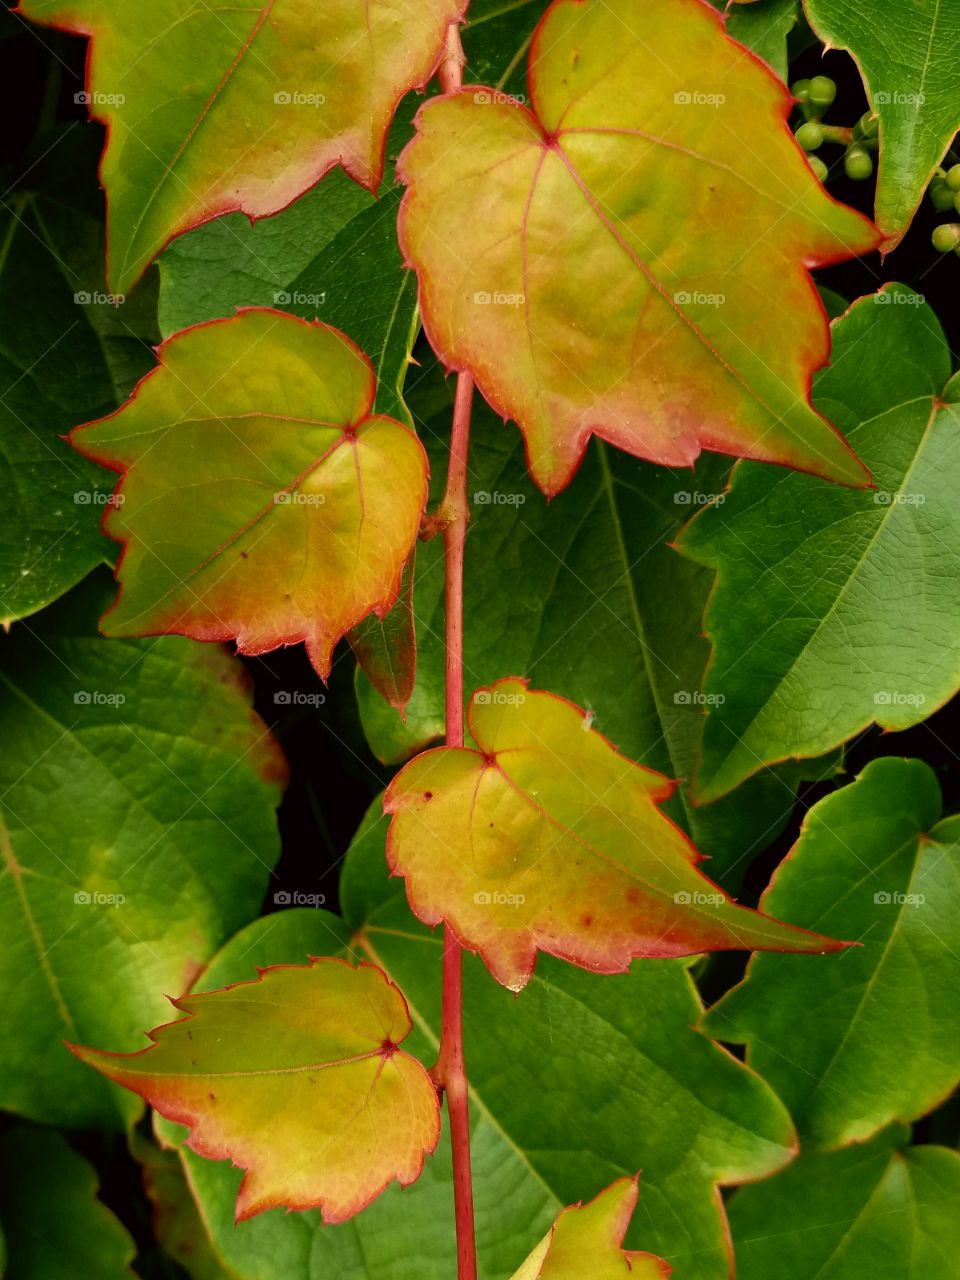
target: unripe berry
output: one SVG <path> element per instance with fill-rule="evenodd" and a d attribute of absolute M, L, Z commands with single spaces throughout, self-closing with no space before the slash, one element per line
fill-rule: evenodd
<path fill-rule="evenodd" d="M 946 185 L 954 192 L 960 192 L 960 164 L 956 164 L 946 171 L 945 179 Z"/>
<path fill-rule="evenodd" d="M 791 87 L 791 92 L 794 98 L 802 103 L 807 101 L 811 82 L 807 79 L 802 79 L 795 82 Z"/>
<path fill-rule="evenodd" d="M 818 180 L 821 184 L 825 183 L 828 175 L 828 166 L 817 156 L 809 154 L 808 159 L 810 166 Z"/>
<path fill-rule="evenodd" d="M 850 179 L 857 181 L 865 180 L 870 176 L 873 170 L 873 161 L 868 151 L 859 144 L 853 144 L 847 150 L 844 159 L 845 172 Z"/>
<path fill-rule="evenodd" d="M 937 212 L 945 212 L 954 208 L 954 202 L 955 194 L 942 178 L 935 177 L 930 184 L 929 193 L 930 200 Z"/>
<path fill-rule="evenodd" d="M 821 126 L 816 121 L 808 121 L 800 126 L 796 132 L 796 140 L 805 151 L 810 152 L 817 150 L 823 144 L 824 136 Z"/>
<path fill-rule="evenodd" d="M 960 211 L 960 192 L 958 192 L 954 198 L 954 206 L 958 213 Z"/>
<path fill-rule="evenodd" d="M 816 76 L 809 81 L 808 98 L 812 105 L 822 110 L 826 110 L 833 102 L 836 96 L 837 88 L 833 80 L 825 76 Z"/>
<path fill-rule="evenodd" d="M 854 134 L 856 138 L 870 139 L 877 138 L 879 131 L 879 119 L 872 112 L 868 111 L 859 119 L 854 127 Z"/>
<path fill-rule="evenodd" d="M 945 253 L 957 249 L 960 244 L 960 224 L 942 224 L 937 226 L 932 233 L 932 245 L 939 252 Z"/>

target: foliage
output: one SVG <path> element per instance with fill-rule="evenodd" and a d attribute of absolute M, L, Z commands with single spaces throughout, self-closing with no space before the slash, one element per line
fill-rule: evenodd
<path fill-rule="evenodd" d="M 194 5 L 192 0 L 29 0 L 0 10 L 0 57 L 19 74 L 34 136 L 10 131 L 0 262 L 0 452 L 12 505 L 0 539 L 0 857 L 1 989 L 9 1018 L 0 1058 L 0 1259 L 10 1280 L 94 1274 L 108 1280 L 614 1280 L 768 1280 L 954 1280 L 958 1173 L 953 1092 L 960 1077 L 957 772 L 949 705 L 958 695 L 957 339 L 952 277 L 960 223 L 924 224 L 960 209 L 953 66 L 960 39 L 958 0 L 891 3 L 881 12 L 830 0 L 453 0 Z M 890 273 L 871 253 L 898 250 Z"/>

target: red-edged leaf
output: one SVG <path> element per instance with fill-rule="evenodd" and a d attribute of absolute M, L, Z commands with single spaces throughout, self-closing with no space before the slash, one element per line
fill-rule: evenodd
<path fill-rule="evenodd" d="M 401 241 L 407 260 L 419 273 L 424 322 L 433 347 L 450 367 L 470 370 L 487 400 L 525 432 L 530 471 L 547 494 L 563 488 L 575 471 L 592 432 L 643 458 L 672 466 L 690 466 L 702 448 L 791 465 L 858 487 L 868 475 L 836 431 L 810 406 L 810 376 L 827 358 L 830 334 L 807 269 L 872 249 L 880 237 L 869 221 L 826 196 L 785 126 L 791 97 L 766 66 L 724 35 L 721 17 L 701 0 L 554 0 L 534 36 L 529 65 L 530 110 L 494 90 L 472 86 L 425 104 L 417 118 L 418 135 L 401 156 L 400 173 L 408 187 L 400 212 Z"/>
<path fill-rule="evenodd" d="M 664 1260 L 649 1253 L 623 1250 L 622 1244 L 637 1202 L 637 1178 L 623 1178 L 614 1183 L 589 1203 L 564 1209 L 545 1238 L 511 1280 L 597 1280 L 667 1280 L 672 1270 Z"/>
<path fill-rule="evenodd" d="M 735 903 L 695 868 L 700 856 L 685 834 L 657 808 L 675 787 L 668 779 L 621 756 L 613 745 L 590 727 L 591 718 L 572 704 L 550 693 L 530 691 L 525 680 L 510 677 L 474 694 L 467 715 L 476 748 L 439 748 L 420 755 L 397 774 L 385 796 L 384 809 L 392 818 L 386 851 L 392 872 L 404 876 L 411 908 L 429 926 L 445 920 L 467 948 L 478 951 L 497 981 L 519 991 L 531 977 L 538 949 L 598 972 L 623 972 L 634 957 L 674 957 L 709 950 L 746 949 L 809 952 L 835 951 L 846 945 L 777 921 Z"/>
<path fill-rule="evenodd" d="M 92 38 L 86 96 L 91 114 L 109 127 L 100 176 L 108 195 L 108 273 L 113 292 L 125 294 L 171 237 L 214 217 L 239 209 L 254 219 L 280 211 L 338 163 L 360 184 L 375 189 L 383 173 L 386 133 L 398 101 L 407 90 L 425 85 L 440 59 L 446 27 L 463 14 L 467 0 L 421 0 L 401 6 L 390 0 L 333 0 L 296 4 L 269 0 L 223 6 L 175 0 L 21 0 L 21 11 L 30 19 Z"/>
<path fill-rule="evenodd" d="M 122 594 L 103 622 L 108 635 L 140 635 L 174 632 L 213 642 L 235 639 L 240 652 L 254 654 L 303 640 L 316 670 L 325 678 L 336 642 L 371 612 L 385 615 L 397 598 L 404 564 L 414 544 L 426 498 L 427 468 L 422 445 L 405 425 L 372 413 L 375 385 L 371 364 L 341 332 L 268 309 L 248 309 L 229 319 L 187 329 L 160 346 L 160 363 L 116 414 L 75 431 L 70 438 L 81 452 L 124 475 L 105 520 L 106 532 L 126 545 L 117 572 Z"/>
<path fill-rule="evenodd" d="M 161 1115 L 190 1127 L 189 1147 L 210 1159 L 228 1159 L 246 1170 L 235 1206 L 238 1222 L 271 1207 L 321 1208 L 325 1222 L 341 1222 L 363 1209 L 394 1179 L 407 1186 L 421 1174 L 424 1155 L 433 1151 L 439 1138 L 438 1094 L 421 1064 L 398 1048 L 412 1028 L 404 997 L 379 968 L 362 963 L 357 969 L 337 959 L 315 959 L 310 966 L 280 966 L 259 970 L 259 979 L 171 1001 L 186 1017 L 148 1033 L 155 1044 L 137 1053 L 121 1054 L 71 1046 L 76 1055 L 114 1081 L 144 1097 Z"/>

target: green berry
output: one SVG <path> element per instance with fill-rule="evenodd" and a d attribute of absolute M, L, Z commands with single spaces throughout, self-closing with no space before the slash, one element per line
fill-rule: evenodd
<path fill-rule="evenodd" d="M 939 212 L 945 212 L 954 208 L 955 193 L 949 188 L 944 179 L 935 177 L 932 181 L 929 188 L 929 197 L 935 209 Z"/>
<path fill-rule="evenodd" d="M 932 245 L 939 252 L 944 253 L 957 249 L 960 244 L 960 224 L 953 223 L 937 225 L 932 234 Z"/>
<path fill-rule="evenodd" d="M 867 179 L 873 171 L 873 161 L 868 151 L 861 144 L 853 144 L 847 149 L 844 159 L 845 172 L 850 179 L 860 181 Z"/>
<path fill-rule="evenodd" d="M 960 212 L 960 191 L 954 196 L 954 207 L 959 214 Z"/>
<path fill-rule="evenodd" d="M 864 113 L 854 126 L 854 138 L 876 138 L 879 133 L 879 121 L 872 111 L 864 111 Z"/>
<path fill-rule="evenodd" d="M 822 185 L 826 182 L 828 174 L 828 166 L 817 156 L 811 154 L 808 159 L 810 166 L 818 180 Z"/>
<path fill-rule="evenodd" d="M 817 150 L 822 144 L 825 136 L 821 127 L 816 121 L 808 121 L 800 126 L 796 132 L 796 140 L 805 151 L 810 152 Z"/>
<path fill-rule="evenodd" d="M 794 98 L 801 102 L 806 102 L 808 98 L 810 83 L 809 79 L 803 79 L 795 82 L 791 87 L 791 92 Z"/>
<path fill-rule="evenodd" d="M 825 111 L 833 102 L 837 92 L 837 86 L 833 80 L 824 76 L 815 76 L 809 82 L 808 96 L 809 102 L 815 107 Z"/>
<path fill-rule="evenodd" d="M 960 164 L 956 164 L 947 170 L 945 177 L 945 184 L 954 192 L 960 192 Z"/>

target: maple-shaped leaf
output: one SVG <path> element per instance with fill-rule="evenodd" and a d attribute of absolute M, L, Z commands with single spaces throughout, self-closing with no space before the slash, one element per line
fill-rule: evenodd
<path fill-rule="evenodd" d="M 268 309 L 247 309 L 230 319 L 197 326 L 171 338 L 159 348 L 160 362 L 117 413 L 75 431 L 70 438 L 81 452 L 124 475 L 105 520 L 106 532 L 126 545 L 117 572 L 122 594 L 103 622 L 107 635 L 140 635 L 173 632 L 208 641 L 236 640 L 240 653 L 256 654 L 303 640 L 317 672 L 326 677 L 335 643 L 372 611 L 384 616 L 396 600 L 406 560 L 414 544 L 426 498 L 426 455 L 413 432 L 395 420 L 371 413 L 376 384 L 368 359 L 339 331 Z"/>
<path fill-rule="evenodd" d="M 498 982 L 517 991 L 529 981 L 538 949 L 600 973 L 624 972 L 633 957 L 674 957 L 709 950 L 746 949 L 823 952 L 846 946 L 739 906 L 695 868 L 700 856 L 688 838 L 658 807 L 675 789 L 671 780 L 624 757 L 593 728 L 583 710 L 550 693 L 530 690 L 523 679 L 507 678 L 474 693 L 467 716 L 476 749 L 444 747 L 425 752 L 400 771 L 385 794 L 384 809 L 392 818 L 386 850 L 391 870 L 405 878 L 411 909 L 426 924 L 448 923 L 464 946 L 479 953 Z"/>
<path fill-rule="evenodd" d="M 305 964 L 259 969 L 259 979 L 171 1001 L 186 1017 L 149 1032 L 154 1045 L 129 1055 L 71 1046 L 76 1055 L 114 1081 L 144 1097 L 161 1115 L 191 1128 L 188 1146 L 210 1159 L 228 1159 L 246 1170 L 235 1206 L 238 1221 L 280 1205 L 293 1209 L 322 1208 L 324 1222 L 344 1221 L 366 1207 L 393 1179 L 405 1186 L 416 1180 L 439 1138 L 439 1106 L 436 1091 L 422 1065 L 398 1047 L 413 1028 L 403 996 L 380 969 L 364 963 L 355 968 L 342 960 L 324 958 Z"/>
<path fill-rule="evenodd" d="M 637 1280 L 667 1280 L 671 1269 L 664 1260 L 646 1252 L 624 1251 L 622 1243 L 637 1202 L 637 1178 L 623 1178 L 614 1183 L 586 1205 L 571 1206 L 563 1210 L 547 1235 L 511 1280 L 581 1280 L 589 1274 L 590 1280 L 617 1280 L 629 1276 Z"/>
<path fill-rule="evenodd" d="M 396 105 L 406 90 L 426 84 L 440 59 L 447 25 L 463 15 L 467 0 L 420 0 L 414 5 L 398 5 L 391 0 L 327 0 L 315 5 L 253 0 L 225 7 L 181 0 L 22 0 L 21 12 L 30 19 L 92 38 L 86 99 L 92 116 L 106 124 L 109 132 L 100 175 L 108 197 L 108 274 L 113 292 L 125 294 L 171 237 L 223 213 L 242 211 L 252 219 L 279 212 L 338 163 L 360 184 L 375 189 L 383 173 L 386 134 Z"/>
<path fill-rule="evenodd" d="M 875 248 L 879 234 L 863 217 L 832 200 L 819 185 L 784 124 L 792 99 L 768 69 L 724 35 L 720 16 L 699 0 L 554 0 L 533 38 L 529 69 L 530 110 L 495 90 L 473 86 L 426 103 L 418 115 L 418 135 L 402 154 L 398 171 L 408 187 L 401 209 L 400 234 L 405 257 L 419 274 L 424 323 L 432 345 L 448 366 L 471 371 L 488 402 L 524 430 L 530 468 L 540 487 L 553 494 L 570 481 L 592 432 L 649 461 L 689 466 L 703 448 L 790 465 L 859 487 L 869 476 L 841 438 L 808 402 L 811 373 L 827 359 L 830 335 L 807 269 Z"/>

